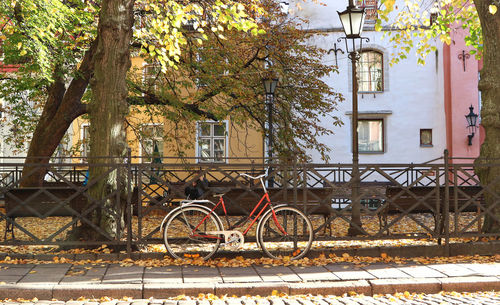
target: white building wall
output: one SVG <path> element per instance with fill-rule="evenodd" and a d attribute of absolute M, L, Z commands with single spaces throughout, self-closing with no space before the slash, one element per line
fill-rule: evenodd
<path fill-rule="evenodd" d="M 427 57 L 425 66 L 419 66 L 415 55 L 409 54 L 407 59 L 393 66 L 389 66 L 391 47 L 387 39 L 382 39 L 382 34 L 366 26 L 362 36 L 370 38 L 369 43 L 363 43 L 363 48 L 375 49 L 384 53 L 384 93 L 358 94 L 358 110 L 361 118 L 384 118 L 385 144 L 384 153 L 360 153 L 360 163 L 420 163 L 442 156 L 446 143 L 441 43 L 437 41 L 438 52 Z M 337 12 L 345 9 L 348 1 L 326 1 L 327 6 L 301 2 L 301 11 L 291 4 L 290 18 L 298 15 L 308 19 L 309 23 L 306 29 L 328 35 L 312 35 L 310 42 L 327 50 L 334 47 L 334 43 L 343 50 L 345 54 L 338 53 L 339 74 L 330 75 L 325 81 L 338 92 L 343 93 L 345 100 L 338 107 L 338 115 L 345 124 L 336 128 L 330 120 L 323 120 L 324 126 L 334 130 L 335 135 L 323 137 L 319 140 L 332 148 L 330 163 L 352 163 L 351 115 L 352 111 L 352 79 L 351 62 L 347 57 L 344 42 L 336 41 L 343 33 Z M 432 129 L 432 147 L 420 147 L 420 129 Z M 330 64 L 335 65 L 335 57 L 332 51 L 326 60 Z M 319 154 L 310 151 L 314 162 L 321 162 Z"/>

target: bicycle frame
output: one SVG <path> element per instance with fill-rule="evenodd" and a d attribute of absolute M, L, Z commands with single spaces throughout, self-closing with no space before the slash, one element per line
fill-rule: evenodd
<path fill-rule="evenodd" d="M 254 207 L 250 214 L 242 219 L 242 223 L 246 222 L 250 219 L 256 214 L 256 215 L 248 226 L 242 234 L 245 236 L 265 211 L 269 205 L 273 211 L 273 218 L 279 230 L 284 234 L 288 235 L 286 231 L 281 226 L 277 220 L 269 195 L 268 191 L 266 187 L 262 178 L 259 178 L 264 191 L 263 195 L 259 201 Z M 212 215 L 218 207 L 222 205 L 222 208 L 224 212 L 224 216 L 227 218 L 228 216 L 227 211 L 223 197 L 223 195 L 221 195 L 218 201 L 211 210 L 208 208 L 206 209 L 211 211 L 193 228 L 192 232 L 195 237 L 199 234 L 194 234 L 203 223 L 210 217 L 212 217 Z M 206 202 L 214 203 L 209 200 L 194 200 L 189 203 Z M 229 230 L 233 229 L 237 227 L 237 225 L 232 226 L 228 219 Z M 203 237 L 207 237 L 220 238 L 215 236 L 207 236 L 209 235 Z M 264 205 L 258 210 L 263 203 Z"/>
<path fill-rule="evenodd" d="M 269 205 L 272 208 L 271 200 L 263 182 L 261 178 L 262 184 L 265 192 L 250 214 L 244 219 L 244 222 L 249 221 L 256 212 L 261 205 L 266 199 L 264 206 L 259 210 L 257 215 L 253 218 L 251 222 L 242 234 L 245 236 L 255 223 L 260 217 Z M 225 217 L 228 217 L 227 212 L 223 198 L 222 194 L 217 204 L 211 209 L 209 214 L 207 214 L 193 230 L 194 232 L 205 222 L 207 218 L 211 216 L 221 204 L 223 209 Z M 273 218 L 278 228 L 282 233 L 287 235 L 286 229 L 283 229 L 277 220 L 276 216 L 273 210 Z M 234 229 L 230 227 L 229 229 Z"/>

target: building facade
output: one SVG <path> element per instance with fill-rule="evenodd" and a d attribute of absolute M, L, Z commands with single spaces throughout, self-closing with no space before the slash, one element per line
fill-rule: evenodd
<path fill-rule="evenodd" d="M 376 32 L 374 26 L 378 1 L 358 1 L 368 11 L 362 36 L 370 40 L 357 45 L 360 55 L 357 74 L 359 87 L 358 104 L 359 163 L 421 163 L 443 156 L 444 149 L 448 149 L 452 157 L 476 157 L 479 152 L 481 133 L 479 128 L 472 140 L 472 145 L 468 145 L 468 132 L 465 116 L 472 104 L 477 114 L 479 109 L 478 85 L 478 62 L 471 56 L 463 41 L 464 31 L 454 33 L 452 46 L 444 45 L 439 41 L 435 42 L 436 51 L 429 55 L 424 66 L 418 65 L 416 55 L 410 51 L 406 59 L 393 66 L 389 65 L 392 48 L 390 42 L 382 37 L 384 31 L 390 30 L 389 24 L 383 24 L 383 32 Z M 324 6 L 309 2 L 300 4 L 301 9 L 297 9 L 291 1 L 290 19 L 296 16 L 309 20 L 304 29 L 312 33 L 310 42 L 330 51 L 329 63 L 338 65 L 338 74 L 330 75 L 327 83 L 345 96 L 345 101 L 339 106 L 338 113 L 344 123 L 342 127 L 335 127 L 328 120 L 324 121 L 325 126 L 334 130 L 336 134 L 320 139 L 332 149 L 331 162 L 348 163 L 352 162 L 352 70 L 344 42 L 339 40 L 344 34 L 337 11 L 344 11 L 349 1 L 345 1 L 330 1 Z M 311 152 L 314 161 L 319 162 L 319 156 Z"/>

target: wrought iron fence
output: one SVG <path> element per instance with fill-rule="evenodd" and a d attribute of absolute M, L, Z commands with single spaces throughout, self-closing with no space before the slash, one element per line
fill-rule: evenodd
<path fill-rule="evenodd" d="M 148 164 L 131 162 L 135 159 L 130 156 L 111 165 L 105 163 L 91 165 L 106 169 L 102 174 L 87 181 L 89 164 L 71 160 L 65 163 L 35 164 L 22 174 L 24 163 L 0 163 L 0 231 L 4 237 L 0 245 L 47 244 L 76 246 L 102 243 L 127 246 L 129 252 L 133 244 L 161 243 L 161 222 L 164 216 L 185 198 L 184 189 L 198 179 L 206 179 L 209 185 L 202 197 L 207 199 L 224 188 L 229 217 L 239 217 L 249 213 L 262 194 L 261 186 L 239 174 L 243 173 L 260 174 L 268 165 L 263 160 L 233 159 L 223 163 L 206 163 L 164 158 Z M 273 186 L 269 190 L 272 201 L 291 204 L 305 211 L 314 222 L 316 240 L 389 239 L 412 239 L 432 237 L 448 246 L 451 238 L 496 236 L 500 234 L 482 232 L 485 218 L 499 222 L 500 198 L 500 176 L 485 184 L 478 179 L 477 172 L 483 168 L 500 168 L 500 160 L 487 160 L 480 162 L 452 159 L 446 156 L 423 164 L 360 164 L 360 223 L 352 222 L 352 166 L 348 164 L 273 164 L 271 172 L 266 181 L 273 180 Z M 112 174 L 120 181 L 115 190 L 108 193 L 105 200 L 92 196 L 92 188 Z M 100 234 L 100 240 L 92 242 L 67 239 L 71 229 L 84 223 L 87 229 Z M 111 235 L 93 222 L 93 217 L 104 210 L 108 211 L 116 225 L 116 234 Z M 22 187 L 23 180 L 39 169 L 46 171 L 44 182 L 40 186 Z M 358 236 L 348 236 L 349 226 L 356 226 L 364 232 Z M 124 206 L 124 211 L 109 209 L 109 201 Z"/>

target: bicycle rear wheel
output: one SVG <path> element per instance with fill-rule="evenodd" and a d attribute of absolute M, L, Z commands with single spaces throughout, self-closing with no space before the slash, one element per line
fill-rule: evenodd
<path fill-rule="evenodd" d="M 222 231 L 222 225 L 216 215 L 212 214 L 207 210 L 200 206 L 186 206 L 174 212 L 167 220 L 164 230 L 164 241 L 167 251 L 172 257 L 177 259 L 194 258 L 202 257 L 205 261 L 212 256 L 217 250 L 224 236 L 206 232 L 218 231 Z"/>
<path fill-rule="evenodd" d="M 277 259 L 287 257 L 291 259 L 298 259 L 304 257 L 311 247 L 314 235 L 312 223 L 304 213 L 295 208 L 287 206 L 283 206 L 268 211 L 261 220 L 258 226 L 257 238 L 260 246 L 265 254 L 269 257 Z"/>

